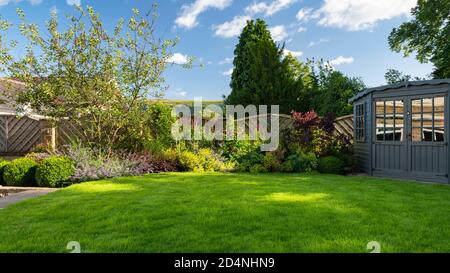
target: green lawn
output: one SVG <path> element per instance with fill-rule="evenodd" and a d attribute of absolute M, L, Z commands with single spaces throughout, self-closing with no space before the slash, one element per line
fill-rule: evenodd
<path fill-rule="evenodd" d="M 345 177 L 329 175 L 297 175 L 275 174 L 260 175 L 238 174 L 161 174 L 142 177 L 125 178 L 75 185 L 43 197 L 22 202 L 0 211 L 0 252 L 68 252 L 65 247 L 69 241 L 79 241 L 83 252 L 367 252 L 366 246 L 369 241 L 380 241 L 382 252 L 450 252 L 450 187 L 445 185 L 434 185 L 361 177 Z"/>

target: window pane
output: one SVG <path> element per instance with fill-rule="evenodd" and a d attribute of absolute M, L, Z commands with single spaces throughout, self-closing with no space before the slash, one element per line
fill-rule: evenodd
<path fill-rule="evenodd" d="M 432 141 L 433 141 L 433 139 L 432 128 L 423 128 L 423 138 L 422 140 L 427 142 Z"/>
<path fill-rule="evenodd" d="M 394 113 L 394 101 L 387 101 L 385 102 L 386 104 L 386 112 L 387 114 L 391 114 Z"/>
<path fill-rule="evenodd" d="M 396 114 L 403 114 L 404 112 L 404 105 L 403 101 L 397 101 L 396 100 L 395 105 Z"/>
<path fill-rule="evenodd" d="M 403 141 L 403 128 L 396 128 L 395 131 L 395 141 Z"/>
<path fill-rule="evenodd" d="M 385 141 L 393 141 L 394 139 L 394 132 L 393 128 L 389 128 L 391 129 L 386 129 L 385 136 Z"/>
<path fill-rule="evenodd" d="M 433 115 L 432 113 L 424 113 L 423 116 L 423 126 L 426 127 L 432 127 L 433 125 L 432 121 Z"/>
<path fill-rule="evenodd" d="M 443 142 L 444 140 L 445 133 L 444 130 L 446 130 L 442 127 L 443 128 L 435 128 L 435 141 L 439 142 Z"/>
<path fill-rule="evenodd" d="M 394 119 L 392 115 L 391 116 L 387 116 L 386 119 L 385 124 L 386 122 L 386 127 L 393 127 L 394 125 Z"/>
<path fill-rule="evenodd" d="M 359 104 L 361 105 L 356 105 L 356 111 L 355 109 L 356 114 L 355 121 L 355 130 L 356 140 L 360 141 L 364 141 L 364 109 L 364 104 Z"/>
<path fill-rule="evenodd" d="M 377 117 L 376 122 L 376 127 L 384 127 L 384 118 Z"/>
<path fill-rule="evenodd" d="M 442 97 L 436 97 L 434 101 L 434 106 L 435 112 L 444 112 L 444 98 Z"/>
<path fill-rule="evenodd" d="M 382 101 L 377 101 L 376 104 L 376 114 L 384 114 L 384 102 Z"/>
<path fill-rule="evenodd" d="M 434 122 L 434 127 L 442 127 L 446 126 L 444 124 L 444 113 L 435 113 L 434 117 L 435 123 Z"/>
<path fill-rule="evenodd" d="M 398 118 L 396 119 L 395 120 L 395 128 L 399 128 L 400 129 L 404 127 L 403 118 Z"/>
<path fill-rule="evenodd" d="M 427 113 L 431 113 L 433 111 L 432 104 L 433 99 L 423 99 L 423 111 L 421 112 Z"/>
<path fill-rule="evenodd" d="M 416 142 L 418 142 L 422 140 L 421 132 L 421 128 L 413 128 L 412 131 L 412 140 Z"/>
<path fill-rule="evenodd" d="M 384 139 L 384 128 L 377 128 L 376 131 L 376 139 L 379 141 L 383 141 Z"/>
<path fill-rule="evenodd" d="M 412 117 L 412 127 L 419 127 L 423 126 L 421 124 L 421 114 L 413 114 Z"/>
<path fill-rule="evenodd" d="M 421 100 L 412 100 L 411 104 L 412 109 L 412 113 L 420 113 L 421 111 Z"/>
<path fill-rule="evenodd" d="M 395 127 L 398 128 L 403 128 L 404 126 L 404 121 L 403 117 L 396 117 L 395 122 Z"/>

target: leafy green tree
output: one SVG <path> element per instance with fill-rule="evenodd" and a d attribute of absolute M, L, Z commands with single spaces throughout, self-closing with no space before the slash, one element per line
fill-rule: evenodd
<path fill-rule="evenodd" d="M 408 22 L 404 23 L 398 28 L 394 28 L 389 37 L 389 45 L 392 50 L 398 52 L 403 52 L 406 57 L 416 52 L 416 58 L 423 63 L 430 62 L 434 64 L 435 68 L 433 75 L 434 78 L 450 78 L 450 0 L 419 0 L 417 6 L 412 9 L 412 15 L 414 19 Z"/>
<path fill-rule="evenodd" d="M 400 71 L 393 69 L 388 69 L 388 70 L 385 74 L 385 79 L 388 85 L 402 82 L 412 81 L 415 81 L 426 80 L 419 77 L 414 77 L 410 75 L 405 74 Z"/>
<path fill-rule="evenodd" d="M 248 21 L 239 38 L 239 41 L 234 52 L 235 56 L 233 63 L 234 65 L 234 70 L 232 74 L 230 86 L 232 90 L 230 95 L 226 99 L 225 104 L 241 104 L 245 106 L 251 104 L 266 104 L 271 98 L 275 96 L 275 90 L 278 86 L 276 81 L 281 69 L 281 60 L 282 50 L 277 46 L 273 40 L 265 22 L 260 19 Z"/>
<path fill-rule="evenodd" d="M 109 32 L 105 29 L 99 15 L 90 7 L 84 8 L 77 6 L 72 15 L 67 16 L 67 26 L 61 31 L 57 13 L 53 13 L 47 23 L 45 33 L 41 33 L 37 25 L 27 22 L 23 11 L 18 10 L 20 21 L 18 27 L 21 33 L 28 41 L 26 55 L 16 58 L 11 52 L 18 44 L 13 41 L 8 41 L 7 30 L 14 26 L 6 21 L 0 21 L 0 71 L 9 77 L 18 79 L 26 84 L 26 91 L 21 93 L 18 99 L 19 103 L 30 107 L 44 115 L 51 117 L 56 123 L 68 120 L 79 127 L 87 142 L 108 147 L 123 146 L 129 136 L 135 139 L 144 138 L 148 135 L 146 107 L 148 98 L 163 96 L 165 89 L 163 74 L 171 56 L 170 52 L 178 40 L 162 40 L 154 35 L 154 25 L 156 18 L 156 5 L 149 12 L 142 14 L 138 9 L 133 9 L 133 13 L 128 21 L 120 19 L 113 31 Z"/>
<path fill-rule="evenodd" d="M 366 87 L 362 79 L 354 77 L 348 77 L 341 72 L 334 69 L 331 66 L 320 61 L 317 64 L 317 72 L 315 72 L 315 76 L 317 87 L 317 94 L 314 98 L 313 106 L 315 110 L 321 117 L 331 113 L 338 117 L 351 114 L 353 108 L 351 103 L 349 103 L 349 99 L 361 91 L 366 88 Z"/>
<path fill-rule="evenodd" d="M 233 63 L 235 68 L 233 72 L 230 86 L 232 90 L 230 95 L 226 99 L 224 103 L 234 105 L 240 104 L 245 106 L 250 104 L 259 105 L 280 105 L 280 113 L 289 113 L 292 111 L 305 111 L 310 110 L 311 92 L 313 89 L 314 80 L 309 66 L 300 62 L 290 54 L 286 56 L 283 54 L 284 50 L 283 46 L 278 46 L 273 40 L 265 22 L 260 19 L 253 21 L 249 21 L 241 34 L 235 50 L 235 58 Z"/>
<path fill-rule="evenodd" d="M 307 112 L 313 109 L 313 99 L 317 92 L 317 86 L 310 64 L 301 62 L 289 53 L 282 61 L 283 69 L 283 75 L 281 79 L 284 88 L 279 100 L 280 110 L 283 113 L 291 113 L 292 111 L 301 112 Z"/>

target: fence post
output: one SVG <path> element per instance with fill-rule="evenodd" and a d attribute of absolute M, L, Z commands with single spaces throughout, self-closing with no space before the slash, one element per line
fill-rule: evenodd
<path fill-rule="evenodd" d="M 56 129 L 48 120 L 42 119 L 44 120 L 40 120 L 41 134 L 41 144 L 45 145 L 47 147 L 51 148 L 52 151 L 56 150 Z"/>

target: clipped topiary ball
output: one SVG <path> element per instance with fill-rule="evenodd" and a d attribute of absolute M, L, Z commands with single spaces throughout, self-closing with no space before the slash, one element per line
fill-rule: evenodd
<path fill-rule="evenodd" d="M 74 162 L 70 158 L 62 156 L 53 156 L 45 159 L 37 166 L 36 173 L 36 180 L 38 185 L 42 187 L 59 187 L 73 175 L 75 171 Z"/>
<path fill-rule="evenodd" d="M 35 172 L 37 164 L 34 160 L 27 158 L 20 158 L 12 161 L 3 168 L 3 178 L 7 186 L 31 186 L 35 185 Z"/>

